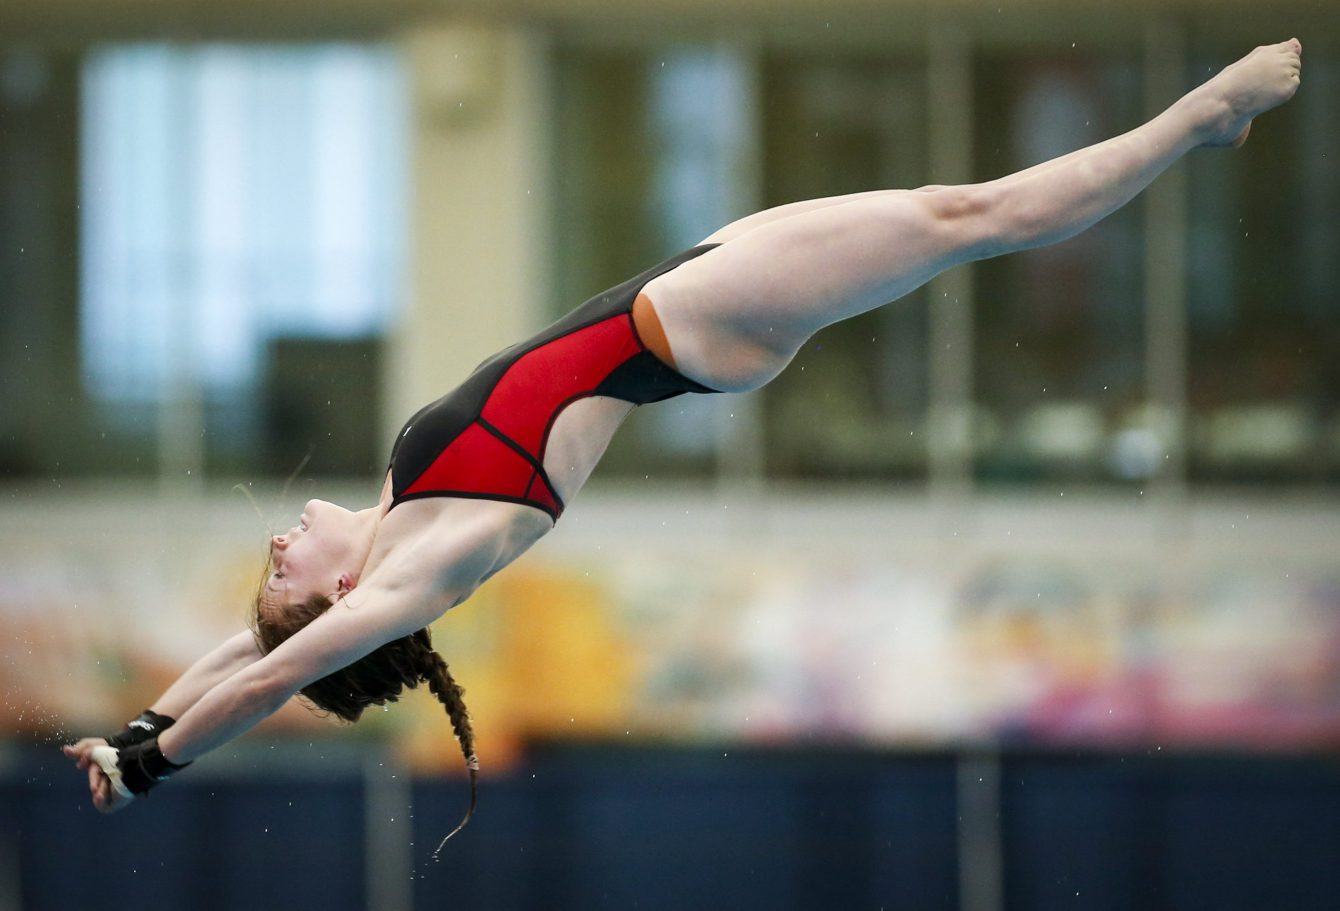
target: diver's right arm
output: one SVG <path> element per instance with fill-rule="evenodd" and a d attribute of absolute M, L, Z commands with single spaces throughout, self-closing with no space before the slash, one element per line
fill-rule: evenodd
<path fill-rule="evenodd" d="M 162 753 L 173 763 L 185 764 L 237 737 L 283 706 L 288 699 L 307 685 L 354 662 L 385 643 L 422 629 L 438 617 L 448 606 L 433 599 L 361 585 L 261 659 L 215 685 L 181 716 L 177 723 L 158 737 Z"/>
<path fill-rule="evenodd" d="M 153 704 L 150 708 L 128 724 L 124 730 L 111 739 L 111 743 L 118 748 L 157 735 L 170 726 L 217 684 L 250 666 L 263 656 L 251 631 L 243 631 L 229 638 L 192 664 Z M 108 739 L 102 737 L 82 738 L 75 744 L 64 746 L 63 751 L 66 756 L 76 760 L 78 769 L 89 769 L 91 786 L 97 783 L 98 776 L 90 758 L 94 747 L 109 744 Z M 103 797 L 110 803 L 111 794 L 109 790 Z"/>
<path fill-rule="evenodd" d="M 91 798 L 100 812 L 114 812 L 131 803 L 131 791 L 142 794 L 157 780 L 241 734 L 283 706 L 303 686 L 354 661 L 382 644 L 425 627 L 444 609 L 391 596 L 370 586 L 359 586 L 355 605 L 345 598 L 265 656 L 249 663 L 213 685 L 171 725 L 126 749 L 111 750 L 101 739 L 86 739 L 64 749 L 67 756 L 88 772 Z M 137 765 L 145 773 L 136 784 L 127 777 L 119 786 L 112 781 Z M 137 757 L 142 753 L 150 754 L 153 767 Z"/>
<path fill-rule="evenodd" d="M 447 526 L 426 528 L 414 540 L 403 543 L 396 558 L 389 558 L 336 603 L 260 659 L 214 685 L 157 741 L 164 757 L 175 764 L 188 763 L 238 736 L 275 711 L 303 687 L 354 663 L 380 646 L 427 627 L 450 608 L 465 600 L 489 573 L 495 571 L 509 541 L 510 525 L 491 512 L 480 510 Z"/>
<path fill-rule="evenodd" d="M 443 528 L 426 529 L 399 549 L 402 557 L 386 561 L 333 606 L 263 657 L 253 658 L 233 639 L 240 668 L 225 674 L 228 652 L 222 649 L 217 662 L 205 659 L 191 681 L 182 680 L 173 700 L 193 701 L 170 728 L 124 751 L 100 750 L 86 740 L 65 750 L 87 772 L 95 808 L 108 813 L 129 804 L 130 792 L 143 793 L 173 770 L 235 738 L 278 709 L 304 686 L 356 661 L 379 646 L 428 626 L 448 609 L 466 599 L 482 581 L 510 558 L 510 525 L 493 512 L 479 511 L 473 516 L 457 516 Z M 124 779 L 118 790 L 110 779 L 136 767 L 135 782 Z M 171 689 L 159 703 L 166 709 Z"/>

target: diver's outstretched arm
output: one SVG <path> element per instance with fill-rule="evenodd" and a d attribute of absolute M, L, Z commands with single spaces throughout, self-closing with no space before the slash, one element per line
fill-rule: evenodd
<path fill-rule="evenodd" d="M 251 661 L 215 683 L 182 713 L 181 718 L 156 735 L 123 748 L 115 748 L 100 740 L 88 739 L 66 749 L 66 754 L 88 771 L 92 801 L 100 812 L 115 812 L 188 763 L 239 736 L 276 711 L 305 686 L 355 662 L 383 644 L 421 630 L 462 597 L 427 597 L 420 586 L 388 589 L 365 585 L 337 601 L 329 610 L 263 657 Z M 191 685 L 182 684 L 178 696 L 184 700 L 211 675 L 203 668 Z"/>
<path fill-rule="evenodd" d="M 262 656 L 251 631 L 243 631 L 231 637 L 193 663 L 153 704 L 150 708 L 128 724 L 125 730 L 109 738 L 114 747 L 125 746 L 161 734 L 215 686 L 259 660 Z M 108 737 L 88 737 L 63 747 L 64 755 L 76 761 L 77 769 L 88 770 L 95 807 L 108 813 L 120 807 L 106 777 L 92 760 L 92 752 L 95 747 L 109 745 Z"/>
<path fill-rule="evenodd" d="M 192 664 L 151 706 L 152 712 L 178 719 L 206 693 L 220 682 L 260 659 L 262 655 L 252 633 L 247 629 L 230 638 Z"/>

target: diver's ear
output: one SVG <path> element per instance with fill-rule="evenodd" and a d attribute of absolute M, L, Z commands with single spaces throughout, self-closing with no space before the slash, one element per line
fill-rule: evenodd
<path fill-rule="evenodd" d="M 357 577 L 349 573 L 342 573 L 337 582 L 337 590 L 328 596 L 331 605 L 333 606 L 355 588 L 357 583 Z"/>

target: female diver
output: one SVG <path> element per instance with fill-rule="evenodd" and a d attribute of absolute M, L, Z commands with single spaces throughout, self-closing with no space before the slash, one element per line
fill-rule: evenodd
<path fill-rule="evenodd" d="M 1069 239 L 1126 203 L 1193 147 L 1241 145 L 1254 117 L 1287 101 L 1300 85 L 1301 43 L 1291 40 L 1255 49 L 1138 129 L 1001 179 L 980 184 L 876 191 L 781 206 L 738 220 L 688 251 L 589 301 L 534 338 L 486 360 L 459 388 L 413 415 L 398 436 L 378 502 L 356 512 L 317 499 L 307 503 L 298 526 L 271 540 L 269 571 L 256 600 L 255 632 L 242 632 L 197 662 L 147 711 L 112 738 L 86 738 L 63 749 L 87 774 L 93 803 L 101 812 L 117 811 L 186 764 L 238 736 L 300 692 L 318 706 L 353 721 L 368 704 L 382 704 L 423 680 L 446 707 L 470 770 L 473 813 L 476 760 L 462 693 L 430 643 L 426 627 L 545 535 L 584 483 L 613 434 L 634 406 L 689 392 L 745 392 L 775 378 L 810 335 L 828 325 L 898 299 L 951 266 Z"/>

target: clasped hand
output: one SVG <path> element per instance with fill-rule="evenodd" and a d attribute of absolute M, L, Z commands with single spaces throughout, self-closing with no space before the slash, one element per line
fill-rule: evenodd
<path fill-rule="evenodd" d="M 91 799 L 94 806 L 99 812 L 107 814 L 116 812 L 133 803 L 133 797 L 124 797 L 116 791 L 107 775 L 92 757 L 93 748 L 108 745 L 105 738 L 84 738 L 72 745 L 66 745 L 61 748 L 65 756 L 75 760 L 78 769 L 87 770 Z"/>

